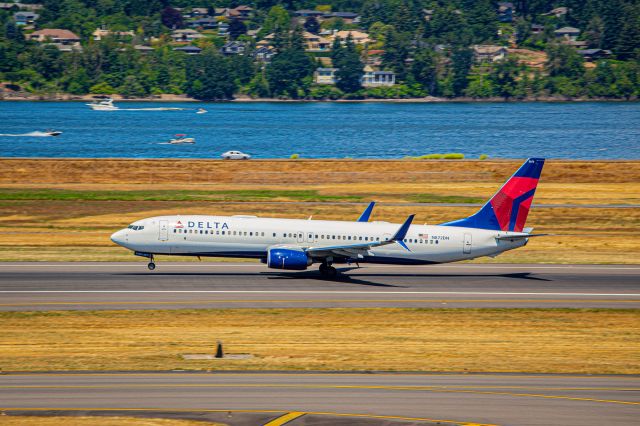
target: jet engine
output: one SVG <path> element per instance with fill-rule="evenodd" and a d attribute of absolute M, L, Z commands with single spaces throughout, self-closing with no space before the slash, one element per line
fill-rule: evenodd
<path fill-rule="evenodd" d="M 275 247 L 268 250 L 267 259 L 267 264 L 269 268 L 289 270 L 306 270 L 309 265 L 311 265 L 312 261 L 304 251 L 288 248 Z"/>

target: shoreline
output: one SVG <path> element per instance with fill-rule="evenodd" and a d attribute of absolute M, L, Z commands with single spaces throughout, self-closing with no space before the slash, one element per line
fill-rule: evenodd
<path fill-rule="evenodd" d="M 239 95 L 233 99 L 213 101 L 203 101 L 183 95 L 162 94 L 155 97 L 125 98 L 120 95 L 81 95 L 57 94 L 49 96 L 45 95 L 30 95 L 21 96 L 0 96 L 0 102 L 91 102 L 95 100 L 95 96 L 110 96 L 114 101 L 121 102 L 178 102 L 201 103 L 577 103 L 600 102 L 622 102 L 635 103 L 639 102 L 640 98 L 629 99 L 615 98 L 573 98 L 552 96 L 536 97 L 530 97 L 518 99 L 494 97 L 490 98 L 474 98 L 468 97 L 448 98 L 428 96 L 420 98 L 356 99 L 339 99 L 335 100 L 327 99 L 289 99 L 267 98 L 252 98 L 245 95 Z"/>

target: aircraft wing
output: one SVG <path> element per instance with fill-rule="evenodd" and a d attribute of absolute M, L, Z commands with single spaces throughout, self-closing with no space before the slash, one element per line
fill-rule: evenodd
<path fill-rule="evenodd" d="M 316 258 L 330 257 L 334 256 L 339 257 L 348 257 L 361 258 L 365 255 L 371 255 L 370 250 L 376 247 L 397 243 L 407 250 L 409 250 L 403 241 L 406 235 L 415 215 L 410 215 L 394 235 L 390 239 L 382 241 L 373 241 L 355 244 L 348 244 L 328 246 L 309 247 L 304 251 L 310 256 Z"/>

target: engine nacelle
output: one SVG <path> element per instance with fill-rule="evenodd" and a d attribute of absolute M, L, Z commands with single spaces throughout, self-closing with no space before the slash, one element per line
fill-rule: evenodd
<path fill-rule="evenodd" d="M 269 268 L 289 270 L 306 270 L 307 268 L 312 262 L 311 260 L 304 251 L 287 248 L 280 248 L 276 247 L 268 250 L 267 259 L 267 264 Z"/>

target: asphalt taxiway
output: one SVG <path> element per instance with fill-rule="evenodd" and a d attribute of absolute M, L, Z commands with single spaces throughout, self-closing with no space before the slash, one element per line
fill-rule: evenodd
<path fill-rule="evenodd" d="M 286 424 L 292 426 L 329 424 L 333 425 L 461 424 L 538 425 L 590 425 L 635 425 L 640 414 L 640 376 L 599 376 L 488 374 L 360 374 L 249 373 L 59 374 L 0 375 L 0 409 L 8 415 L 23 414 L 56 414 L 73 413 L 183 417 L 216 420 L 232 425 Z M 276 422 L 288 416 L 289 422 Z"/>
<path fill-rule="evenodd" d="M 361 268 L 342 268 L 344 274 L 334 281 L 322 280 L 316 270 L 293 272 L 271 270 L 258 263 L 159 263 L 156 271 L 148 271 L 144 263 L 6 263 L 0 264 L 0 310 L 56 310 L 217 308 L 328 307 L 494 307 L 640 308 L 640 265 L 590 265 L 458 264 L 417 266 L 368 265 Z"/>

